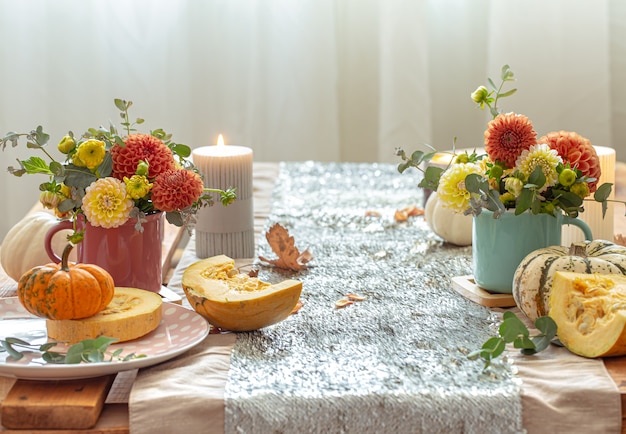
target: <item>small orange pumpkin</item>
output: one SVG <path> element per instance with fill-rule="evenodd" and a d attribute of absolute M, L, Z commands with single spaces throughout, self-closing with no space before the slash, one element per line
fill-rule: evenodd
<path fill-rule="evenodd" d="M 37 316 L 55 320 L 63 320 L 87 318 L 96 314 L 104 309 L 112 300 L 114 293 L 114 282 L 112 277 L 105 269 L 93 264 L 77 264 L 68 262 L 68 257 L 74 245 L 68 244 L 64 249 L 61 263 L 57 264 L 52 263 L 32 268 L 22 275 L 18 282 L 18 297 L 22 305 L 31 313 Z"/>

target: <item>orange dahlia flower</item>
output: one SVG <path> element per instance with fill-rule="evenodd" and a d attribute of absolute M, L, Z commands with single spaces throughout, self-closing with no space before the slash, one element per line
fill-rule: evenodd
<path fill-rule="evenodd" d="M 516 160 L 521 153 L 536 143 L 536 134 L 530 121 L 526 116 L 513 113 L 500 114 L 490 121 L 484 134 L 485 142 L 485 150 L 492 161 L 500 160 L 506 164 L 509 168 L 514 167 Z"/>
<path fill-rule="evenodd" d="M 160 174 L 154 181 L 151 193 L 152 202 L 155 208 L 166 212 L 179 211 L 193 204 L 202 195 L 204 187 L 201 177 L 196 173 L 188 170 L 180 169 L 175 169 Z"/>
<path fill-rule="evenodd" d="M 124 177 L 131 178 L 136 172 L 138 164 L 142 160 L 148 163 L 149 167 L 149 178 L 151 179 L 166 171 L 175 169 L 175 162 L 172 151 L 159 139 L 149 134 L 130 134 L 124 141 L 126 147 L 115 145 L 111 147 L 111 155 L 113 162 L 113 176 L 121 181 Z"/>
<path fill-rule="evenodd" d="M 562 159 L 564 164 L 568 163 L 573 168 L 580 170 L 584 176 L 597 179 L 595 181 L 589 182 L 588 186 L 591 193 L 596 191 L 598 181 L 601 174 L 600 160 L 594 148 L 589 140 L 582 136 L 574 132 L 559 131 L 557 132 L 552 132 L 540 138 L 538 143 L 545 143 L 558 152 Z"/>

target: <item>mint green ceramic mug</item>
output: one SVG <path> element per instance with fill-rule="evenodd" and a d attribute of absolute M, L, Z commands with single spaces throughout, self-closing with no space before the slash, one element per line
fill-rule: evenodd
<path fill-rule="evenodd" d="M 516 216 L 512 210 L 505 213 L 497 219 L 493 219 L 493 212 L 484 209 L 479 215 L 473 218 L 473 237 L 472 244 L 474 280 L 479 287 L 494 293 L 511 293 L 514 273 L 524 257 L 533 251 L 542 248 L 555 245 L 561 245 L 561 237 L 562 225 L 567 224 L 575 225 L 583 231 L 586 240 L 593 240 L 591 231 L 587 224 L 581 220 L 560 214 L 555 217 L 547 214 L 534 214 L 527 212 Z"/>

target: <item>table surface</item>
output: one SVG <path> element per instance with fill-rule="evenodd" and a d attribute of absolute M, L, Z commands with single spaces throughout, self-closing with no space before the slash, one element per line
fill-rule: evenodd
<path fill-rule="evenodd" d="M 129 432 L 128 403 L 109 403 L 105 404 L 97 425 L 91 430 L 81 432 L 114 433 L 122 433 Z M 167 278 L 175 264 L 175 255 L 183 248 L 186 241 L 185 230 L 166 223 L 163 247 L 163 281 L 167 284 Z M 617 357 L 604 360 L 605 366 L 621 392 L 622 402 L 622 413 L 623 417 L 622 432 L 626 433 L 626 357 Z M 15 295 L 17 284 L 0 269 L 0 297 Z M 615 227 L 615 234 L 626 234 L 626 219 L 623 205 L 617 204 L 614 209 Z M 4 399 L 16 380 L 0 377 L 0 400 Z M 616 179 L 625 185 L 620 184 L 616 186 L 616 197 L 622 198 L 626 197 L 626 179 L 622 179 L 619 174 Z M 262 226 L 258 222 L 263 220 L 264 215 L 256 216 L 255 229 L 258 233 Z M 255 163 L 255 167 L 262 166 L 278 166 L 274 163 Z M 36 205 L 30 212 L 40 211 L 40 207 Z M 0 431 L 9 431 L 5 428 L 0 426 Z M 624 166 L 620 164 L 619 169 L 623 170 Z"/>

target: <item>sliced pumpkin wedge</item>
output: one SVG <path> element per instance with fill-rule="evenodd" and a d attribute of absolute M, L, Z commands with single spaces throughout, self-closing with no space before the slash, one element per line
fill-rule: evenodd
<path fill-rule="evenodd" d="M 201 260 L 189 266 L 183 273 L 182 285 L 188 300 L 194 310 L 204 317 L 214 326 L 231 331 L 251 331 L 277 323 L 288 317 L 298 302 L 302 289 L 302 282 L 294 280 L 286 280 L 276 284 L 271 284 L 238 272 L 234 260 L 223 254 Z"/>
<path fill-rule="evenodd" d="M 54 340 L 75 343 L 87 339 L 91 339 L 101 336 L 116 338 L 121 342 L 132 340 L 145 335 L 157 328 L 162 318 L 162 299 L 159 294 L 141 289 L 121 287 L 115 287 L 113 298 L 109 304 L 99 313 L 88 318 L 77 320 L 46 320 L 48 336 Z"/>
<path fill-rule="evenodd" d="M 571 352 L 589 358 L 626 355 L 626 276 L 614 274 L 588 274 L 568 272 L 556 272 L 554 278 L 549 301 L 550 310 L 549 315 L 557 324 L 557 334 L 559 339 Z"/>

